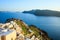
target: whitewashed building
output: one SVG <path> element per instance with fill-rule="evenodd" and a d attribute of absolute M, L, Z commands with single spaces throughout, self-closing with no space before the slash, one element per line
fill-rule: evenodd
<path fill-rule="evenodd" d="M 16 40 L 16 31 L 14 30 L 7 29 L 1 28 L 0 29 L 0 40 Z"/>

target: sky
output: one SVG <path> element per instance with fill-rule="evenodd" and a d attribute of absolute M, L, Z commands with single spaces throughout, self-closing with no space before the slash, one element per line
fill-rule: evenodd
<path fill-rule="evenodd" d="M 19 11 L 30 10 L 35 9 L 46 10 L 44 9 L 53 10 L 60 11 L 60 0 L 0 0 L 0 11 Z"/>

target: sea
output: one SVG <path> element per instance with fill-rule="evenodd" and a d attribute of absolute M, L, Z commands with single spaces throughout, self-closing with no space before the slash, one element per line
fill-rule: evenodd
<path fill-rule="evenodd" d="M 30 25 L 34 25 L 43 30 L 47 32 L 50 38 L 52 38 L 54 40 L 60 40 L 60 17 L 50 16 L 38 16 L 28 13 L 15 12 L 3 12 L 1 13 L 0 11 L 0 23 L 5 23 L 6 20 L 10 18 L 15 18 L 23 20 L 26 24 Z"/>

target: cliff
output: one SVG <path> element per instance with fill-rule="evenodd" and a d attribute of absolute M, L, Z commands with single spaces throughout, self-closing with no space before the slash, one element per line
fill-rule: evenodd
<path fill-rule="evenodd" d="M 47 10 L 41 10 L 37 9 L 35 10 L 23 11 L 23 13 L 28 13 L 33 14 L 37 16 L 53 16 L 60 17 L 60 12 L 59 11 Z"/>
<path fill-rule="evenodd" d="M 19 33 L 17 35 L 18 37 L 21 33 L 22 34 L 26 40 L 28 39 L 33 40 L 52 40 L 45 31 L 42 30 L 33 25 L 29 25 L 29 26 L 21 20 L 20 19 L 10 18 L 11 19 L 7 19 L 6 22 L 7 23 L 12 22 L 10 21 L 17 22 L 15 23 L 19 26 L 14 25 L 17 27 L 13 29 L 15 30 Z M 21 31 L 18 30 L 22 29 L 21 30 Z M 17 38 L 20 39 L 21 40 L 21 38 Z"/>

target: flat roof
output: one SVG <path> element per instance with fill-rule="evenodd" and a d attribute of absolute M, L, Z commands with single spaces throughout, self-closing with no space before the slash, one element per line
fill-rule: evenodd
<path fill-rule="evenodd" d="M 14 30 L 7 29 L 3 28 L 0 28 L 0 36 L 7 35 L 13 32 Z"/>

